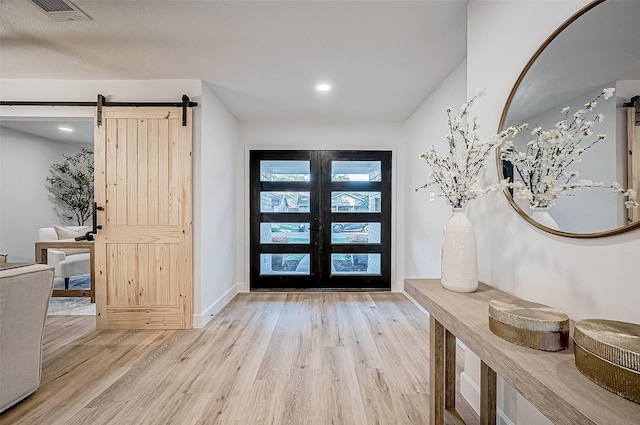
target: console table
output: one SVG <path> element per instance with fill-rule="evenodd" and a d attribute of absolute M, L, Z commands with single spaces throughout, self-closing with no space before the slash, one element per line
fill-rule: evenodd
<path fill-rule="evenodd" d="M 0 263 L 0 270 L 6 270 L 10 269 L 23 267 L 34 264 L 35 263 L 24 262 L 20 262 L 12 263 L 14 262 L 11 262 L 7 263 Z"/>
<path fill-rule="evenodd" d="M 430 401 L 430 425 L 444 425 L 445 410 L 461 421 L 455 410 L 455 347 L 457 338 L 481 359 L 480 406 L 480 421 L 482 425 L 496 423 L 496 392 L 497 374 L 555 424 L 575 425 L 580 424 L 640 424 L 640 405 L 625 399 L 599 386 L 581 374 L 575 366 L 573 344 L 566 350 L 558 352 L 546 352 L 516 345 L 499 338 L 488 329 L 488 302 L 493 299 L 511 301 L 519 299 L 481 282 L 475 293 L 461 293 L 449 291 L 443 288 L 438 279 L 407 279 L 404 286 L 405 292 L 430 313 L 430 375 L 429 379 Z"/>
<path fill-rule="evenodd" d="M 88 248 L 90 253 L 90 286 L 89 290 L 81 289 L 72 290 L 70 289 L 58 290 L 54 289 L 51 297 L 90 297 L 91 304 L 95 302 L 95 287 L 94 264 L 94 241 L 70 241 L 66 242 L 54 241 L 48 241 L 46 242 L 35 242 L 35 262 L 38 263 L 47 264 L 47 250 L 50 248 L 56 249 L 67 248 Z"/>

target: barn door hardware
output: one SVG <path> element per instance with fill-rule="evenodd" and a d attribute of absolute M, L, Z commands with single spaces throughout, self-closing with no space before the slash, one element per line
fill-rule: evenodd
<path fill-rule="evenodd" d="M 640 126 L 640 95 L 636 95 L 630 99 L 630 101 L 623 104 L 623 107 L 631 107 L 635 108 L 635 126 Z"/>
<path fill-rule="evenodd" d="M 98 126 L 102 126 L 102 109 L 105 107 L 127 106 L 136 107 L 178 107 L 182 108 L 182 125 L 187 126 L 187 108 L 199 106 L 197 102 L 192 102 L 187 95 L 182 95 L 182 102 L 107 102 L 105 96 L 98 94 L 96 102 L 53 101 L 0 101 L 0 106 L 93 106 L 97 108 L 96 121 Z"/>

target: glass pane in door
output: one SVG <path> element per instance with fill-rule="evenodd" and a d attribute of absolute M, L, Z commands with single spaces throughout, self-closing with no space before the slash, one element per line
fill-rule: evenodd
<path fill-rule="evenodd" d="M 331 274 L 334 275 L 350 274 L 367 275 L 380 275 L 380 254 L 355 254 L 331 254 Z"/>
<path fill-rule="evenodd" d="M 286 192 L 264 191 L 260 193 L 260 212 L 309 212 L 310 201 L 309 192 Z"/>
<path fill-rule="evenodd" d="M 331 194 L 331 212 L 351 212 L 356 213 L 377 212 L 381 211 L 381 192 L 367 192 L 345 191 L 333 191 Z"/>
<path fill-rule="evenodd" d="M 309 223 L 260 223 L 260 244 L 310 244 L 310 234 Z"/>
<path fill-rule="evenodd" d="M 381 181 L 381 161 L 332 161 L 331 181 L 358 181 L 377 182 Z"/>
<path fill-rule="evenodd" d="M 260 275 L 309 275 L 310 267 L 310 254 L 286 253 L 274 253 L 272 254 L 260 254 Z"/>
<path fill-rule="evenodd" d="M 355 243 L 376 244 L 380 244 L 381 224 L 379 223 L 375 223 L 333 222 L 331 225 L 331 244 L 348 244 Z"/>
<path fill-rule="evenodd" d="M 309 181 L 310 177 L 310 162 L 301 160 L 262 160 L 260 163 L 260 181 Z"/>

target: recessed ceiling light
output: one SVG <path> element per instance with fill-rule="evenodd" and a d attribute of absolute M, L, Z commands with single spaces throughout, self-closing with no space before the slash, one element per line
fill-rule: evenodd
<path fill-rule="evenodd" d="M 316 90 L 318 91 L 325 92 L 331 90 L 331 86 L 328 84 L 322 83 L 324 84 L 319 84 L 316 86 Z"/>
<path fill-rule="evenodd" d="M 71 132 L 75 131 L 73 129 L 68 127 L 63 127 L 61 126 L 57 128 L 59 129 L 59 130 L 67 132 Z"/>

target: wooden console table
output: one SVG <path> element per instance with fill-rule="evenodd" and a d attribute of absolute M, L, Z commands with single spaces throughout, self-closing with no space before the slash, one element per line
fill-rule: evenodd
<path fill-rule="evenodd" d="M 50 248 L 55 249 L 74 248 L 88 248 L 90 255 L 90 287 L 88 290 L 84 289 L 76 290 L 67 289 L 61 290 L 53 290 L 52 297 L 90 297 L 91 303 L 95 303 L 95 287 L 94 264 L 94 241 L 77 241 L 61 242 L 52 241 L 48 242 L 35 242 L 35 259 L 36 263 L 40 263 L 47 264 L 47 250 Z"/>
<path fill-rule="evenodd" d="M 23 262 L 18 262 L 12 263 L 14 262 L 11 262 L 7 263 L 0 263 L 0 270 L 4 270 L 16 268 L 23 267 L 34 264 L 35 263 Z"/>
<path fill-rule="evenodd" d="M 488 327 L 488 302 L 493 299 L 511 301 L 518 298 L 481 283 L 475 293 L 459 293 L 445 290 L 438 279 L 405 279 L 405 292 L 430 313 L 430 425 L 444 425 L 445 410 L 462 422 L 455 409 L 455 353 L 456 337 L 481 359 L 480 406 L 480 424 L 496 424 L 496 383 L 498 374 L 542 413 L 555 424 L 575 425 L 580 424 L 640 424 L 640 405 L 618 396 L 599 386 L 581 374 L 575 366 L 573 344 L 567 350 L 552 353 L 519 346 L 506 341 L 493 334 Z"/>

